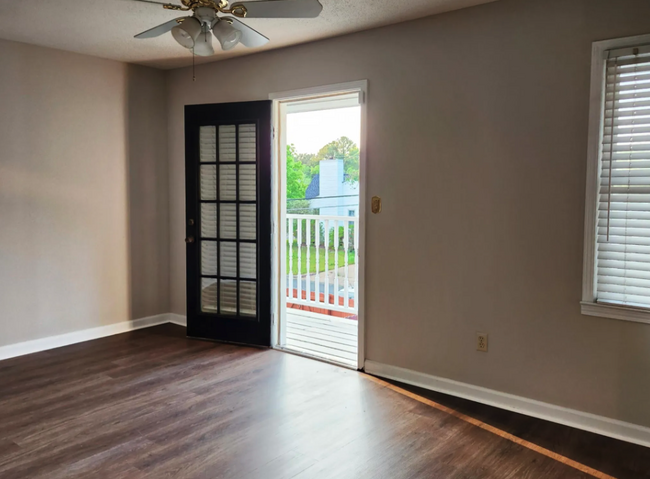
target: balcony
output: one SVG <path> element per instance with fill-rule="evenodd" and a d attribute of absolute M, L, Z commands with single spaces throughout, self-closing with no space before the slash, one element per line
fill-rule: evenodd
<path fill-rule="evenodd" d="M 285 347 L 299 352 L 356 368 L 358 340 L 357 328 L 358 243 L 358 217 L 287 214 L 286 271 L 286 338 Z"/>

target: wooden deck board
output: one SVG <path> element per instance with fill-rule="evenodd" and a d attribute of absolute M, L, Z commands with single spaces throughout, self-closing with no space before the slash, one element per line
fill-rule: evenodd
<path fill-rule="evenodd" d="M 285 347 L 290 350 L 322 358 L 327 360 L 341 363 L 353 367 L 357 367 L 357 349 L 358 341 L 356 321 L 332 317 L 315 313 L 289 309 L 287 313 L 287 334 Z"/>
<path fill-rule="evenodd" d="M 325 341 L 330 341 L 335 344 L 346 347 L 340 349 L 349 350 L 347 349 L 351 347 L 350 352 L 356 352 L 357 346 L 356 338 L 343 338 L 331 336 L 326 334 L 322 334 L 317 331 L 312 331 L 294 328 L 291 328 L 291 330 L 288 334 L 298 337 L 302 338 L 317 339 Z"/>
<path fill-rule="evenodd" d="M 343 341 L 350 341 L 356 344 L 357 340 L 357 336 L 356 332 L 342 332 L 335 329 L 327 329 L 295 322 L 290 320 L 288 324 L 293 331 L 305 331 L 312 332 L 315 334 L 317 333 L 329 338 L 337 338 Z"/>
<path fill-rule="evenodd" d="M 356 320 L 335 317 L 317 313 L 307 312 L 295 309 L 289 309 L 288 314 L 296 321 L 304 321 L 310 324 L 317 324 L 329 326 L 333 324 L 344 330 L 357 330 L 357 324 Z"/>
<path fill-rule="evenodd" d="M 356 324 L 354 325 L 341 324 L 337 322 L 332 322 L 328 323 L 313 321 L 307 318 L 295 317 L 289 314 L 288 317 L 288 321 L 296 325 L 301 325 L 311 329 L 317 329 L 339 334 L 356 336 L 357 332 Z"/>

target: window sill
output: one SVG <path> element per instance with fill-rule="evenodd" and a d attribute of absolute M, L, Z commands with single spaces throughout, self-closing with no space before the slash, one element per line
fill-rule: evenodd
<path fill-rule="evenodd" d="M 638 309 L 631 307 L 619 306 L 582 301 L 581 304 L 581 314 L 590 316 L 594 316 L 629 321 L 650 324 L 650 310 Z"/>

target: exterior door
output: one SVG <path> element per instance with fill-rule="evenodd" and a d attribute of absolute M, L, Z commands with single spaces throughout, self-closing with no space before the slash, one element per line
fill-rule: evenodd
<path fill-rule="evenodd" d="M 186 171 L 187 336 L 207 339 L 264 346 L 271 345 L 271 101 L 185 106 Z"/>

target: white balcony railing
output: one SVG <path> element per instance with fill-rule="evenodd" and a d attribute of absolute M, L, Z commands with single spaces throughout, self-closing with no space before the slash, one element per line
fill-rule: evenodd
<path fill-rule="evenodd" d="M 287 276 L 287 303 L 302 305 L 333 311 L 346 312 L 352 315 L 357 313 L 358 263 L 359 232 L 358 217 L 288 214 L 286 214 L 287 260 L 286 266 Z"/>

